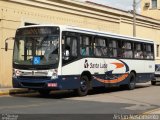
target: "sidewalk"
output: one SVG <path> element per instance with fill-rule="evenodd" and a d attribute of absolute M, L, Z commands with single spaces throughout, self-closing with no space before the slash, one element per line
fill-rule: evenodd
<path fill-rule="evenodd" d="M 0 88 L 0 96 L 4 95 L 8 95 L 22 93 L 29 93 L 29 90 L 28 89 L 14 88 Z"/>

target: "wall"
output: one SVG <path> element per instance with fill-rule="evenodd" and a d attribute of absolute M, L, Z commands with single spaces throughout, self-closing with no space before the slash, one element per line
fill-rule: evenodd
<path fill-rule="evenodd" d="M 160 0 L 157 0 L 157 8 L 152 8 L 152 4 L 151 0 L 142 0 L 141 3 L 141 14 L 145 16 L 150 17 L 154 19 L 159 21 L 160 23 Z M 160 32 L 159 28 L 158 28 L 153 25 L 152 25 L 151 29 L 150 27 L 148 28 L 144 27 L 146 28 L 140 28 L 141 31 L 144 30 L 142 31 L 146 31 L 142 33 L 142 32 L 138 32 L 142 34 L 142 37 L 145 36 L 148 38 L 153 39 L 155 42 L 155 48 L 156 48 L 157 45 L 159 45 L 160 47 Z M 158 63 L 159 65 L 160 61 L 160 57 L 156 57 L 156 63 Z M 149 3 L 150 5 L 149 7 L 145 7 L 145 3 Z M 156 49 L 155 50 L 155 54 L 157 50 L 158 49 Z M 160 53 L 160 49 L 159 47 L 159 51 Z"/>
<path fill-rule="evenodd" d="M 155 19 L 159 19 L 160 21 L 160 0 L 157 0 L 157 8 L 152 8 L 152 4 L 151 0 L 142 0 L 141 7 L 141 12 L 142 10 L 141 14 L 146 16 L 151 17 Z M 149 7 L 145 7 L 145 3 L 150 3 L 150 6 Z"/>

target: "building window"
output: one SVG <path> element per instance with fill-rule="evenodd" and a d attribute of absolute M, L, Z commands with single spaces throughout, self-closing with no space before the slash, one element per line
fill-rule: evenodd
<path fill-rule="evenodd" d="M 152 0 L 152 8 L 157 8 L 157 0 Z"/>
<path fill-rule="evenodd" d="M 37 25 L 39 24 L 32 23 L 26 22 L 25 21 L 24 26 Z"/>
<path fill-rule="evenodd" d="M 159 57 L 159 53 L 160 45 L 157 45 L 156 52 L 156 56 Z"/>

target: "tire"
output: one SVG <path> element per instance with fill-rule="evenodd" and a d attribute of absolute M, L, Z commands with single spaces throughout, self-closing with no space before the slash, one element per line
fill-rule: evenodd
<path fill-rule="evenodd" d="M 45 97 L 49 95 L 50 93 L 50 91 L 48 90 L 40 90 L 38 91 L 41 96 Z"/>
<path fill-rule="evenodd" d="M 80 80 L 80 86 L 76 91 L 76 92 L 78 95 L 79 96 L 86 96 L 88 94 L 89 88 L 89 80 L 87 76 L 82 76 Z"/>
<path fill-rule="evenodd" d="M 156 85 L 156 81 L 151 81 L 151 85 Z"/>
<path fill-rule="evenodd" d="M 136 77 L 134 73 L 132 71 L 129 76 L 129 82 L 127 86 L 127 89 L 130 90 L 131 90 L 135 89 L 136 83 Z"/>

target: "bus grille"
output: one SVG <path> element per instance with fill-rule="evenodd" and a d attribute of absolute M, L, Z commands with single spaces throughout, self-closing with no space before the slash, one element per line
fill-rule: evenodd
<path fill-rule="evenodd" d="M 21 83 L 24 87 L 28 87 L 39 88 L 43 88 L 45 85 L 45 83 L 31 83 L 21 82 Z"/>
<path fill-rule="evenodd" d="M 26 79 L 32 79 L 36 80 L 43 79 L 47 79 L 45 80 L 51 79 L 51 77 L 43 76 L 19 76 L 19 78 Z"/>

